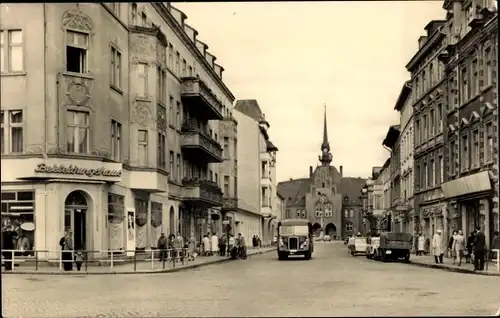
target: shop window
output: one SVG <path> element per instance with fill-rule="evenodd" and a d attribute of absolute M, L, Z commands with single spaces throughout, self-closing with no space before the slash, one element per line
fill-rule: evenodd
<path fill-rule="evenodd" d="M 125 216 L 124 197 L 120 195 L 109 193 L 108 196 L 108 225 L 109 245 L 109 249 L 114 252 L 118 252 L 119 250 L 123 250 L 124 246 L 123 237 L 123 221 Z"/>
<path fill-rule="evenodd" d="M 136 234 L 136 250 L 142 251 L 146 248 L 147 234 L 146 230 L 147 226 L 148 201 L 139 198 L 135 198 L 135 220 L 136 228 L 135 226 Z"/>
<path fill-rule="evenodd" d="M 6 231 L 13 231 L 17 233 L 13 249 L 25 251 L 30 251 L 35 249 L 35 218 L 34 214 L 35 208 L 35 199 L 34 192 L 30 191 L 15 191 L 11 192 L 1 192 L 1 207 L 2 233 Z M 19 252 L 19 254 L 26 255 L 34 255 L 34 252 Z"/>
<path fill-rule="evenodd" d="M 80 32 L 71 31 L 67 30 L 66 35 L 66 71 L 76 73 L 88 73 L 88 60 L 89 38 L 88 34 Z"/>
<path fill-rule="evenodd" d="M 153 247 L 157 247 L 157 242 L 161 234 L 162 230 L 162 203 L 155 202 L 151 202 L 151 225 L 150 230 L 151 246 Z"/>
<path fill-rule="evenodd" d="M 1 123 L 0 135 L 1 153 L 23 153 L 23 112 L 20 110 L 8 110 L 0 112 L 0 125 Z"/>

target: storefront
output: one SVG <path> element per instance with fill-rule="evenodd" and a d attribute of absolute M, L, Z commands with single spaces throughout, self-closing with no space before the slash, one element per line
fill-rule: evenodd
<path fill-rule="evenodd" d="M 55 158 L 30 158 L 28 159 L 2 159 L 1 171 L 2 193 L 2 229 L 11 224 L 18 230 L 20 235 L 27 238 L 29 248 L 47 252 L 39 252 L 40 259 L 58 258 L 60 248 L 59 241 L 65 230 L 71 230 L 75 249 L 98 251 L 93 257 L 106 257 L 108 252 L 123 253 L 127 250 L 144 249 L 156 246 L 157 237 L 165 230 L 167 202 L 167 198 L 161 189 L 146 190 L 134 188 L 133 177 L 129 171 L 122 169 L 122 164 L 97 161 Z"/>
<path fill-rule="evenodd" d="M 490 242 L 490 237 L 491 233 L 494 229 L 494 221 L 495 217 L 492 206 L 493 194 L 491 183 L 488 171 L 483 171 L 478 173 L 470 175 L 444 183 L 442 186 L 443 192 L 450 203 L 450 214 L 455 216 L 454 223 L 457 229 L 462 229 L 466 235 L 474 230 L 478 226 L 484 231 L 486 238 L 486 242 Z"/>

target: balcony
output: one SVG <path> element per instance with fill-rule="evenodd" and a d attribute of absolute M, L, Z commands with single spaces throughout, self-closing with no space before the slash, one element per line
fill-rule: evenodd
<path fill-rule="evenodd" d="M 219 186 L 215 183 L 207 180 L 191 179 L 184 179 L 182 182 L 183 187 L 182 192 L 183 201 L 191 203 L 202 207 L 222 206 L 222 192 Z"/>
<path fill-rule="evenodd" d="M 238 199 L 234 197 L 233 198 L 225 197 L 223 199 L 222 210 L 225 211 L 229 211 L 236 210 L 238 207 Z"/>
<path fill-rule="evenodd" d="M 199 78 L 193 77 L 183 77 L 181 80 L 181 98 L 183 103 L 193 111 L 199 114 L 204 118 L 210 120 L 219 120 L 223 119 L 222 108 L 221 104 L 210 90 Z"/>
<path fill-rule="evenodd" d="M 193 124 L 187 123 L 182 126 L 181 148 L 186 156 L 194 158 L 198 158 L 204 162 L 211 163 L 219 163 L 223 161 L 222 151 L 223 151 L 222 147 L 202 129 Z"/>
<path fill-rule="evenodd" d="M 272 182 L 270 178 L 268 173 L 264 174 L 263 174 L 261 178 L 261 186 L 264 187 L 270 187 L 272 186 Z"/>

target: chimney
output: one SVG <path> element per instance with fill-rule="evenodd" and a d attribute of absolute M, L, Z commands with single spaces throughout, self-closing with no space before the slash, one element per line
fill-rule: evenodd
<path fill-rule="evenodd" d="M 428 38 L 427 36 L 420 36 L 418 40 L 418 46 L 419 50 L 424 46 Z"/>
<path fill-rule="evenodd" d="M 289 181 L 293 181 L 293 178 L 290 178 Z"/>
<path fill-rule="evenodd" d="M 311 165 L 309 168 L 309 177 L 312 178 L 313 174 L 313 168 Z"/>
<path fill-rule="evenodd" d="M 339 167 L 341 179 L 343 176 L 343 166 L 342 165 L 340 166 Z"/>

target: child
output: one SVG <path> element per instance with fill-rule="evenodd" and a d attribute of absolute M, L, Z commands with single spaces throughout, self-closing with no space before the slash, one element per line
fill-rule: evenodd
<path fill-rule="evenodd" d="M 75 251 L 75 262 L 77 269 L 77 271 L 80 271 L 81 269 L 82 264 L 83 260 L 83 253 L 81 251 L 77 251 L 76 253 Z"/>

